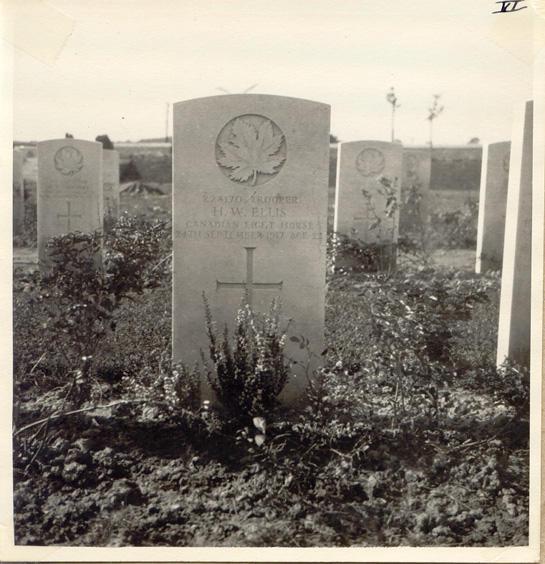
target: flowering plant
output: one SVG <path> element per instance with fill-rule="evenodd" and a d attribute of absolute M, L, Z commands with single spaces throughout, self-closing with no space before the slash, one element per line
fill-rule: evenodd
<path fill-rule="evenodd" d="M 212 318 L 209 303 L 203 293 L 209 349 L 210 363 L 203 357 L 209 382 L 224 408 L 237 418 L 254 417 L 270 411 L 276 405 L 278 396 L 287 382 L 289 374 L 289 365 L 284 356 L 286 333 L 280 329 L 279 318 L 279 304 L 273 300 L 269 313 L 265 315 L 256 315 L 248 305 L 241 306 L 237 314 L 234 335 L 231 343 L 227 326 L 222 336 L 218 336 L 215 323 Z"/>

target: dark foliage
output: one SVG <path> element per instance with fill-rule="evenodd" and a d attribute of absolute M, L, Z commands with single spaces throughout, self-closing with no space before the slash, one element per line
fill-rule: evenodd
<path fill-rule="evenodd" d="M 300 407 L 278 409 L 275 400 L 290 369 L 282 359 L 283 334 L 273 317 L 262 325 L 244 309 L 233 336 L 217 337 L 209 314 L 211 380 L 224 406 L 204 409 L 198 402 L 199 373 L 170 363 L 170 239 L 165 225 L 124 218 L 102 239 L 95 235 L 71 234 L 54 243 L 60 259 L 46 280 L 28 270 L 16 269 L 14 281 L 15 419 L 14 461 L 16 542 L 23 545 L 46 544 L 93 546 L 508 546 L 528 544 L 528 428 L 529 376 L 522 368 L 508 365 L 497 371 L 494 360 L 499 278 L 425 268 L 395 273 L 344 273 L 330 276 L 326 308 L 328 352 Z M 103 256 L 102 268 L 96 268 L 95 254 Z M 89 410 L 61 415 L 73 408 Z M 93 355 L 91 364 L 79 355 Z M 59 320 L 51 309 L 64 312 Z M 42 420 L 23 432 L 23 426 Z"/>
<path fill-rule="evenodd" d="M 229 416 L 241 420 L 247 419 L 252 416 L 260 416 L 270 413 L 277 404 L 277 398 L 289 378 L 289 367 L 283 353 L 286 336 L 279 327 L 279 308 L 274 302 L 268 315 L 263 316 L 255 315 L 248 305 L 242 306 L 238 311 L 232 343 L 226 326 L 222 337 L 218 337 L 208 302 L 203 295 L 211 366 L 209 366 L 203 354 L 203 360 L 207 368 L 207 377 L 212 388 Z"/>

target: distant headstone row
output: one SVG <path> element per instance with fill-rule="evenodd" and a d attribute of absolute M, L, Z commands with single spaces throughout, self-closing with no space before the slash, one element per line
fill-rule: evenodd
<path fill-rule="evenodd" d="M 515 115 L 511 142 L 493 143 L 484 148 L 482 165 L 476 257 L 476 273 L 483 273 L 501 269 L 502 273 L 498 331 L 497 362 L 499 367 L 507 358 L 529 367 L 530 357 L 531 304 L 531 278 L 532 202 L 533 102 L 529 101 Z"/>
<path fill-rule="evenodd" d="M 308 351 L 297 342 L 288 342 L 287 355 L 302 365 L 318 357 L 323 345 L 325 289 L 330 107 L 317 102 L 269 95 L 227 95 L 191 100 L 174 105 L 173 166 L 173 358 L 191 365 L 207 347 L 203 301 L 204 292 L 218 326 L 231 325 L 243 297 L 255 311 L 267 312 L 274 297 L 281 300 L 284 325 L 290 325 L 290 333 L 308 338 Z M 531 103 L 526 109 L 524 127 L 517 123 L 509 158 L 509 143 L 488 146 L 483 164 L 478 270 L 503 262 L 503 273 L 498 357 L 526 358 L 529 324 L 531 196 Z M 380 249 L 389 266 L 395 265 L 401 203 L 401 184 L 419 192 L 419 212 L 424 223 L 429 215 L 431 155 L 429 149 L 405 149 L 399 144 L 368 140 L 339 144 L 334 231 Z M 119 203 L 119 163 L 116 151 L 104 150 L 100 143 L 63 138 L 38 144 L 38 239 L 40 259 L 46 260 L 45 245 L 50 237 L 75 230 L 90 231 L 102 228 L 104 213 L 117 216 Z M 303 371 L 285 388 L 284 398 L 296 398 L 306 383 Z M 203 382 L 204 397 L 212 398 L 211 389 Z"/>

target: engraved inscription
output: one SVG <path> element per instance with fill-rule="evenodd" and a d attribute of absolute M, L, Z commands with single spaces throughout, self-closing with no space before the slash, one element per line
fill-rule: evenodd
<path fill-rule="evenodd" d="M 89 189 L 89 184 L 86 178 L 80 176 L 67 177 L 62 183 L 58 177 L 56 182 L 46 178 L 41 185 L 41 197 L 48 198 L 70 198 L 76 196 L 89 197 L 93 197 L 92 193 Z"/>
<path fill-rule="evenodd" d="M 207 204 L 200 215 L 187 220 L 174 234 L 176 239 L 197 240 L 226 240 L 246 242 L 271 241 L 322 240 L 322 228 L 319 221 L 308 219 L 306 207 L 300 196 L 258 196 L 254 193 L 248 196 L 237 195 L 231 196 L 217 196 L 207 192 L 202 193 L 203 203 Z"/>
<path fill-rule="evenodd" d="M 64 146 L 57 150 L 54 156 L 54 165 L 56 170 L 62 174 L 67 176 L 71 176 L 77 173 L 82 169 L 84 162 L 83 156 L 77 148 L 69 146 Z"/>
<path fill-rule="evenodd" d="M 236 183 L 255 187 L 264 184 L 278 175 L 286 160 L 287 148 L 284 134 L 274 122 L 265 116 L 249 114 L 237 117 L 229 121 L 222 129 L 218 135 L 216 142 L 216 161 L 222 173 L 232 181 Z"/>
<path fill-rule="evenodd" d="M 385 164 L 385 159 L 383 154 L 380 150 L 373 148 L 368 148 L 361 151 L 356 158 L 356 168 L 362 175 L 366 177 L 380 174 L 384 170 Z"/>

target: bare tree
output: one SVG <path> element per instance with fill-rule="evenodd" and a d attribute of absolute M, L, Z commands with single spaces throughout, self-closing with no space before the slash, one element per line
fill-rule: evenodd
<path fill-rule="evenodd" d="M 428 115 L 426 119 L 429 121 L 429 142 L 430 148 L 433 147 L 433 121 L 444 111 L 444 106 L 439 104 L 441 96 L 440 94 L 434 94 L 433 97 L 432 106 L 428 110 Z"/>
<path fill-rule="evenodd" d="M 400 107 L 400 104 L 398 104 L 398 99 L 393 86 L 392 86 L 386 96 L 387 102 L 392 106 L 391 113 L 391 141 L 394 142 L 395 138 L 395 113 L 396 109 Z"/>

